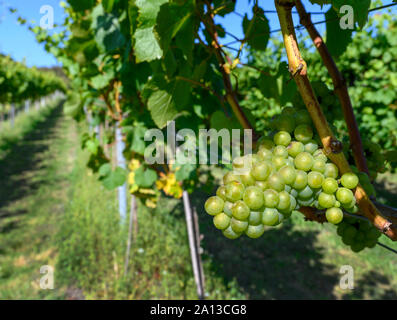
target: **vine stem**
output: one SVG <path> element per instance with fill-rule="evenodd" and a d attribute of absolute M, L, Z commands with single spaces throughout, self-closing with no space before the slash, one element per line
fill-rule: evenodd
<path fill-rule="evenodd" d="M 275 0 L 275 4 L 279 19 L 289 64 L 289 68 L 296 83 L 299 91 L 310 115 L 320 136 L 324 149 L 327 155 L 337 166 L 341 174 L 352 171 L 343 153 L 334 149 L 334 145 L 338 143 L 324 115 L 314 92 L 307 74 L 307 67 L 306 63 L 302 57 L 299 49 L 292 18 L 292 9 L 295 4 L 295 0 Z M 359 207 L 363 215 L 366 216 L 373 225 L 390 238 L 395 241 L 397 240 L 397 234 L 396 230 L 390 228 L 391 222 L 385 219 L 370 200 L 362 187 L 358 185 L 355 191 L 355 196 Z"/>
<path fill-rule="evenodd" d="M 324 41 L 312 22 L 310 14 L 308 14 L 300 0 L 296 0 L 295 3 L 300 19 L 300 23 L 306 28 L 326 67 L 327 68 L 333 82 L 335 92 L 337 95 L 341 103 L 342 109 L 349 134 L 351 148 L 353 152 L 353 156 L 358 169 L 362 172 L 369 174 L 366 159 L 364 156 L 362 142 L 352 106 L 345 79 L 339 70 L 328 49 Z"/>

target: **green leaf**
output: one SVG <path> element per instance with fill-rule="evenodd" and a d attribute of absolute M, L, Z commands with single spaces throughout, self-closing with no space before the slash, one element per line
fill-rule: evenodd
<path fill-rule="evenodd" d="M 354 21 L 358 22 L 359 28 L 363 28 L 363 27 L 366 23 L 368 19 L 368 11 L 370 7 L 371 1 L 372 0 L 333 0 L 332 3 L 333 6 L 337 11 L 339 14 L 341 6 L 347 5 L 351 6 L 353 8 L 354 16 Z"/>
<path fill-rule="evenodd" d="M 139 10 L 139 15 L 138 20 L 139 24 L 139 28 L 147 28 L 152 27 L 155 25 L 157 16 L 161 5 L 167 2 L 167 0 L 136 0 L 135 3 L 136 6 Z"/>
<path fill-rule="evenodd" d="M 93 0 L 68 0 L 69 4 L 70 4 L 74 11 L 78 12 L 82 12 L 82 11 L 91 9 L 95 5 L 95 1 Z"/>
<path fill-rule="evenodd" d="M 338 15 L 332 7 L 326 12 L 325 17 L 327 21 L 326 24 L 326 44 L 332 56 L 337 57 L 341 55 L 346 49 L 352 38 L 352 34 L 353 30 L 349 29 L 344 30 L 340 28 Z"/>
<path fill-rule="evenodd" d="M 113 8 L 113 6 L 115 2 L 115 0 L 102 0 L 102 4 L 104 8 L 105 11 L 107 12 L 111 12 Z"/>
<path fill-rule="evenodd" d="M 182 164 L 178 169 L 175 174 L 175 177 L 177 181 L 183 181 L 189 179 L 194 171 L 196 170 L 196 165 L 192 164 Z"/>
<path fill-rule="evenodd" d="M 135 126 L 132 131 L 132 135 L 131 150 L 139 154 L 144 154 L 146 144 L 145 146 L 145 144 L 144 137 L 145 133 L 147 130 L 148 129 L 142 126 Z"/>
<path fill-rule="evenodd" d="M 158 43 L 153 32 L 153 27 L 144 29 L 138 28 L 135 33 L 134 36 L 135 41 L 134 48 L 137 63 L 145 61 L 150 61 L 162 58 L 163 52 Z"/>
<path fill-rule="evenodd" d="M 138 168 L 138 169 L 134 171 L 135 175 L 135 183 L 139 186 L 145 188 L 151 187 L 153 184 L 157 179 L 157 175 L 155 171 L 151 169 L 146 169 L 145 171 L 142 166 Z"/>
<path fill-rule="evenodd" d="M 264 16 L 264 11 L 260 8 L 254 6 L 253 11 L 254 15 L 250 21 L 246 15 L 243 20 L 243 28 L 244 34 L 248 44 L 254 49 L 259 50 L 265 50 L 269 39 L 270 31 L 269 22 L 265 15 Z"/>
<path fill-rule="evenodd" d="M 92 78 L 91 79 L 91 83 L 92 87 L 98 90 L 102 89 L 107 86 L 114 76 L 114 72 L 107 72 L 103 74 L 100 74 Z"/>
<path fill-rule="evenodd" d="M 127 171 L 117 166 L 115 170 L 110 172 L 106 177 L 101 180 L 105 188 L 111 190 L 123 185 L 125 183 L 126 179 Z"/>
<path fill-rule="evenodd" d="M 164 52 L 167 51 L 172 38 L 174 38 L 176 35 L 187 22 L 191 16 L 194 8 L 188 1 L 185 5 L 181 6 L 174 3 L 169 3 L 162 5 L 158 14 L 157 18 L 157 22 L 155 30 L 159 36 L 161 46 Z M 188 40 L 192 40 L 191 36 Z"/>
<path fill-rule="evenodd" d="M 176 117 L 178 113 L 176 109 L 174 101 L 172 95 L 168 92 L 164 90 L 160 90 L 153 92 L 149 98 L 148 103 L 148 107 L 150 111 L 153 120 L 160 129 L 166 126 L 167 122 L 172 120 Z"/>

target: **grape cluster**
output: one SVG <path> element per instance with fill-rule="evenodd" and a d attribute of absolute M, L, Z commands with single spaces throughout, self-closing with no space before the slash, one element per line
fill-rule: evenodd
<path fill-rule="evenodd" d="M 216 190 L 216 195 L 209 198 L 205 204 L 205 211 L 214 217 L 213 222 L 216 228 L 220 229 L 227 238 L 234 239 L 245 233 L 249 238 L 258 238 L 263 234 L 266 226 L 276 226 L 289 217 L 293 211 L 303 207 L 313 207 L 325 211 L 326 219 L 333 224 L 339 224 L 343 218 L 342 208 L 349 212 L 354 213 L 358 211 L 352 190 L 356 187 L 359 181 L 357 175 L 353 173 L 346 173 L 338 180 L 338 169 L 334 164 L 329 162 L 323 150 L 319 148 L 318 137 L 315 137 L 311 119 L 307 111 L 286 107 L 279 116 L 272 119 L 273 133 L 260 141 L 257 153 L 235 158 L 233 162 L 233 170 L 225 174 L 222 185 Z"/>
<path fill-rule="evenodd" d="M 343 243 L 349 246 L 353 252 L 358 252 L 362 250 L 367 247 L 372 248 L 376 245 L 381 233 L 367 221 L 359 220 L 355 218 L 349 217 L 345 217 L 343 221 L 337 226 L 337 234 L 342 237 Z"/>

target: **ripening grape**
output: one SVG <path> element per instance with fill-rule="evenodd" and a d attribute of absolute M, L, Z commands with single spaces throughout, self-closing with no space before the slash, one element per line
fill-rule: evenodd
<path fill-rule="evenodd" d="M 295 120 L 292 116 L 285 114 L 281 114 L 276 120 L 276 122 L 275 127 L 276 127 L 278 131 L 282 131 L 290 133 L 292 133 L 295 128 Z"/>
<path fill-rule="evenodd" d="M 279 173 L 283 179 L 285 184 L 289 185 L 293 183 L 295 181 L 296 177 L 296 171 L 294 167 L 290 165 L 284 165 L 279 171 Z"/>
<path fill-rule="evenodd" d="M 313 153 L 314 160 L 315 159 L 320 159 L 324 161 L 325 162 L 327 161 L 327 157 L 324 153 L 323 149 L 319 149 Z"/>
<path fill-rule="evenodd" d="M 274 139 L 274 143 L 277 145 L 288 146 L 291 141 L 291 137 L 289 133 L 285 131 L 279 131 L 279 132 L 275 134 Z"/>
<path fill-rule="evenodd" d="M 279 201 L 277 207 L 277 209 L 281 211 L 282 210 L 287 210 L 290 206 L 290 202 L 291 202 L 290 198 L 290 194 L 289 194 L 285 191 L 281 191 L 278 195 L 279 197 Z"/>
<path fill-rule="evenodd" d="M 224 203 L 224 202 L 220 197 L 216 196 L 211 196 L 205 203 L 205 210 L 208 214 L 212 215 L 216 215 L 222 212 L 223 211 Z"/>
<path fill-rule="evenodd" d="M 229 216 L 230 217 L 232 217 L 232 209 L 234 205 L 234 203 L 233 202 L 225 201 L 224 205 L 223 212 Z"/>
<path fill-rule="evenodd" d="M 338 188 L 338 183 L 334 178 L 328 177 L 329 178 L 325 178 L 322 184 L 322 188 L 325 193 L 332 194 L 336 192 Z"/>
<path fill-rule="evenodd" d="M 222 212 L 213 217 L 213 222 L 214 224 L 217 229 L 223 230 L 229 227 L 231 219 L 228 215 L 223 212 Z"/>
<path fill-rule="evenodd" d="M 326 172 L 325 171 L 326 164 L 324 160 L 319 158 L 315 158 L 317 159 L 314 159 L 313 164 L 311 169 L 312 171 L 316 171 L 322 173 Z"/>
<path fill-rule="evenodd" d="M 230 225 L 229 227 L 224 230 L 222 231 L 224 232 L 222 232 L 225 237 L 229 239 L 236 239 L 240 237 L 241 235 L 241 233 L 236 233 L 231 227 Z"/>
<path fill-rule="evenodd" d="M 216 195 L 222 199 L 222 200 L 226 201 L 226 187 L 222 185 L 222 186 L 219 187 L 216 192 Z"/>
<path fill-rule="evenodd" d="M 301 124 L 311 125 L 312 121 L 310 116 L 308 112 L 305 110 L 300 110 L 297 114 L 296 112 L 295 121 L 296 125 L 303 125 Z"/>
<path fill-rule="evenodd" d="M 336 199 L 343 205 L 351 203 L 352 199 L 353 201 L 354 196 L 351 190 L 347 189 L 348 188 L 340 187 L 336 192 Z"/>
<path fill-rule="evenodd" d="M 235 233 L 241 233 L 245 231 L 248 227 L 248 221 L 243 221 L 236 219 L 233 217 L 231 220 L 230 225 L 232 229 Z"/>
<path fill-rule="evenodd" d="M 325 208 L 329 208 L 333 207 L 336 201 L 335 196 L 330 194 L 324 193 L 326 192 L 321 192 L 319 196 L 318 197 L 318 202 L 321 207 Z"/>
<path fill-rule="evenodd" d="M 223 180 L 224 185 L 226 185 L 231 182 L 234 181 L 241 182 L 241 180 L 239 176 L 234 173 L 232 172 L 234 171 L 230 171 L 224 175 Z"/>
<path fill-rule="evenodd" d="M 233 205 L 232 209 L 232 213 L 233 217 L 239 220 L 247 220 L 249 217 L 250 213 L 250 209 L 246 203 L 244 201 L 240 200 Z"/>
<path fill-rule="evenodd" d="M 268 183 L 268 187 L 277 191 L 283 191 L 285 187 L 285 184 L 283 179 L 281 175 L 277 172 L 275 172 L 270 175 L 267 182 Z"/>
<path fill-rule="evenodd" d="M 305 148 L 304 144 L 298 141 L 293 141 L 288 145 L 287 150 L 288 154 L 292 157 L 296 157 L 298 154 L 302 153 L 305 149 Z"/>
<path fill-rule="evenodd" d="M 277 209 L 271 208 L 267 208 L 263 211 L 262 218 L 262 223 L 265 225 L 270 226 L 274 226 L 278 224 L 279 222 L 279 211 L 278 213 Z"/>
<path fill-rule="evenodd" d="M 264 204 L 264 195 L 262 191 L 259 187 L 251 186 L 250 186 L 246 188 L 243 196 L 243 200 L 245 203 L 249 208 L 249 209 L 256 210 L 261 208 Z"/>
<path fill-rule="evenodd" d="M 301 153 L 295 157 L 294 163 L 296 168 L 300 170 L 307 171 L 308 171 L 312 168 L 313 164 L 313 158 L 311 154 L 306 152 L 303 152 Z"/>
<path fill-rule="evenodd" d="M 225 195 L 227 200 L 231 202 L 235 202 L 241 199 L 242 199 L 244 192 L 244 185 L 240 182 L 234 181 L 232 181 L 226 185 Z"/>
<path fill-rule="evenodd" d="M 289 157 L 288 156 L 288 152 L 285 146 L 280 145 L 276 146 L 273 150 L 273 155 L 275 156 L 279 156 L 285 158 Z"/>
<path fill-rule="evenodd" d="M 272 158 L 274 159 L 272 160 L 274 165 L 277 170 L 286 165 L 288 160 L 283 157 L 279 156 L 276 156 Z"/>
<path fill-rule="evenodd" d="M 256 225 L 249 225 L 245 233 L 249 238 L 253 238 L 254 239 L 258 238 L 264 234 L 265 229 L 264 225 L 260 224 Z"/>
<path fill-rule="evenodd" d="M 259 149 L 257 155 L 258 153 L 259 158 L 262 160 L 271 160 L 273 155 L 271 150 L 265 149 L 267 148 L 261 148 L 263 149 Z"/>
<path fill-rule="evenodd" d="M 310 141 L 312 139 L 313 135 L 313 131 L 311 127 L 309 125 L 305 124 L 301 124 L 296 127 L 294 131 L 294 135 L 297 140 L 303 142 L 301 143 L 306 143 Z"/>
<path fill-rule="evenodd" d="M 265 190 L 268 189 L 267 181 L 262 181 L 258 180 L 255 182 L 255 186 L 259 187 L 263 192 Z"/>
<path fill-rule="evenodd" d="M 311 189 L 309 185 L 308 184 L 305 188 L 299 191 L 298 192 L 298 198 L 302 200 L 306 200 L 312 197 L 313 196 L 313 192 L 312 187 Z"/>
<path fill-rule="evenodd" d="M 326 163 L 325 168 L 324 175 L 325 177 L 329 177 L 335 179 L 337 179 L 339 171 L 336 165 L 332 163 Z"/>
<path fill-rule="evenodd" d="M 249 225 L 257 225 L 261 224 L 262 220 L 262 212 L 256 211 L 251 211 L 248 222 L 249 222 Z"/>
<path fill-rule="evenodd" d="M 316 141 L 315 140 L 311 140 L 307 142 L 304 146 L 305 151 L 311 154 L 312 154 L 318 149 L 318 145 Z"/>
<path fill-rule="evenodd" d="M 251 171 L 251 175 L 257 180 L 263 181 L 266 180 L 269 175 L 271 171 L 271 168 L 269 164 L 265 162 L 259 162 L 254 164 L 252 169 Z"/>
<path fill-rule="evenodd" d="M 359 180 L 356 174 L 352 173 L 353 172 L 350 172 L 343 174 L 341 178 L 341 184 L 345 187 L 349 189 L 354 189 L 358 184 Z"/>
<path fill-rule="evenodd" d="M 324 177 L 321 173 L 313 171 L 308 173 L 308 184 L 311 188 L 315 188 L 316 189 L 321 187 L 324 179 Z"/>
<path fill-rule="evenodd" d="M 274 146 L 273 140 L 269 138 L 265 138 L 263 139 L 258 143 L 260 143 L 259 148 L 260 149 L 265 148 L 263 149 L 272 150 Z"/>
<path fill-rule="evenodd" d="M 251 186 L 255 185 L 255 178 L 251 175 L 250 171 L 246 170 L 248 171 L 243 170 L 243 171 L 240 175 L 241 182 L 246 186 Z"/>
<path fill-rule="evenodd" d="M 263 194 L 264 196 L 264 203 L 265 207 L 270 208 L 275 208 L 278 204 L 279 200 L 279 196 L 277 192 L 276 191 L 271 189 L 266 189 Z"/>
<path fill-rule="evenodd" d="M 306 187 L 308 179 L 307 177 L 307 173 L 301 170 L 296 170 L 296 176 L 295 180 L 292 185 L 293 188 L 298 190 Z"/>
<path fill-rule="evenodd" d="M 343 213 L 341 209 L 334 207 L 333 207 L 326 210 L 326 215 L 327 221 L 333 224 L 337 224 L 341 222 L 343 219 Z"/>

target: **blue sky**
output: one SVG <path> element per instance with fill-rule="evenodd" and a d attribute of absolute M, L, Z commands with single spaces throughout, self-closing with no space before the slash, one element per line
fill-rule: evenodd
<path fill-rule="evenodd" d="M 34 35 L 28 30 L 26 26 L 22 26 L 17 23 L 17 15 L 11 14 L 8 10 L 9 7 L 16 8 L 21 16 L 25 17 L 28 21 L 35 20 L 37 24 L 41 19 L 40 8 L 44 5 L 51 5 L 54 9 L 54 15 L 55 23 L 61 23 L 65 16 L 63 9 L 59 6 L 60 0 L 0 0 L 0 53 L 11 55 L 15 60 L 20 61 L 25 59 L 28 66 L 52 66 L 57 64 L 56 60 L 49 54 L 45 52 L 43 45 L 38 44 L 35 40 Z M 231 13 L 222 18 L 218 18 L 217 22 L 221 23 L 225 28 L 229 32 L 240 38 L 243 36 L 241 27 L 242 19 L 239 15 Z M 250 18 L 252 15 L 251 6 L 248 5 L 249 0 L 237 0 L 236 11 L 243 15 L 247 13 Z M 322 8 L 318 5 L 311 5 L 308 0 L 304 0 L 307 11 L 316 12 L 326 12 L 330 6 L 326 6 Z M 279 24 L 275 13 L 265 13 L 270 22 L 270 29 L 274 30 L 279 28 Z M 259 5 L 265 10 L 275 10 L 274 4 L 274 0 L 259 0 Z M 324 15 L 312 15 L 313 21 L 317 21 L 324 20 Z M 319 31 L 323 34 L 325 30 L 325 24 L 318 25 Z M 232 37 L 228 36 L 221 42 L 226 43 L 234 40 Z M 294 15 L 295 25 L 299 24 L 297 15 Z M 392 2 L 392 0 L 385 0 L 382 4 L 387 4 Z M 397 11 L 396 6 L 392 8 L 394 15 Z M 233 46 L 238 47 L 238 43 Z"/>

